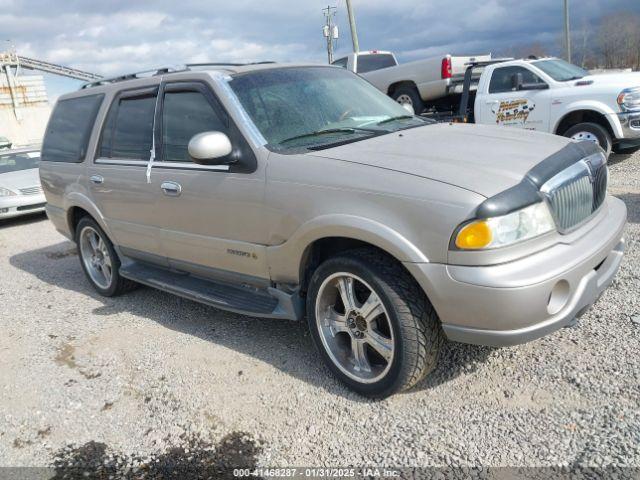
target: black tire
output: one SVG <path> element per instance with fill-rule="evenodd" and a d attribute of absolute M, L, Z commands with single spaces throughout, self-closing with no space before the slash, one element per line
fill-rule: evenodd
<path fill-rule="evenodd" d="M 599 145 L 605 152 L 608 157 L 611 153 L 612 149 L 612 137 L 606 128 L 596 123 L 585 122 L 574 125 L 564 132 L 563 136 L 570 138 L 583 132 L 589 133 L 596 137 Z"/>
<path fill-rule="evenodd" d="M 613 152 L 617 154 L 624 155 L 630 155 L 640 150 L 640 146 L 628 147 L 623 148 L 617 145 L 613 147 Z"/>
<path fill-rule="evenodd" d="M 78 223 L 75 230 L 75 241 L 78 248 L 79 260 L 86 277 L 97 292 L 104 296 L 109 297 L 117 296 L 137 288 L 140 285 L 128 279 L 121 277 L 119 273 L 121 262 L 109 238 L 93 218 L 85 215 Z M 103 288 L 92 279 L 83 260 L 80 243 L 82 232 L 87 228 L 91 228 L 100 236 L 106 247 L 112 260 L 111 277 L 111 281 L 107 288 Z"/>
<path fill-rule="evenodd" d="M 399 102 L 401 97 L 405 99 L 410 100 L 411 105 L 416 115 L 420 115 L 424 110 L 425 106 L 423 101 L 416 87 L 409 85 L 402 85 L 395 90 L 391 96 L 395 100 L 400 103 L 409 103 L 407 102 Z"/>
<path fill-rule="evenodd" d="M 435 368 L 444 337 L 437 314 L 425 294 L 416 282 L 397 261 L 377 251 L 366 249 L 359 249 L 350 251 L 327 260 L 319 266 L 313 274 L 309 286 L 307 297 L 307 316 L 310 332 L 316 347 L 325 363 L 336 377 L 352 389 L 365 396 L 376 398 L 383 398 L 398 392 L 411 388 Z M 321 284 L 329 277 L 340 272 L 347 272 L 361 278 L 370 285 L 383 303 L 394 331 L 394 355 L 387 373 L 379 380 L 374 383 L 362 383 L 347 376 L 333 361 L 322 343 L 316 320 L 316 302 Z"/>

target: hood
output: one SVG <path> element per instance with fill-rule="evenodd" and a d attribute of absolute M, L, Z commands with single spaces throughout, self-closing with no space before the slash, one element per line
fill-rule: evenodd
<path fill-rule="evenodd" d="M 610 86 L 615 87 L 621 90 L 625 88 L 640 87 L 640 72 L 621 72 L 617 73 L 612 73 L 589 75 L 575 82 L 582 82 L 586 81 L 593 82 L 591 86 Z"/>
<path fill-rule="evenodd" d="M 519 183 L 527 172 L 543 160 L 569 144 L 570 140 L 553 135 L 512 128 L 462 124 L 434 124 L 402 131 L 315 152 L 309 155 L 362 164 L 431 179 L 463 188 L 487 197 L 495 195 Z"/>
<path fill-rule="evenodd" d="M 16 192 L 17 194 L 19 189 L 32 187 L 40 185 L 39 171 L 37 168 L 22 170 L 5 173 L 0 173 L 0 186 L 4 187 Z"/>

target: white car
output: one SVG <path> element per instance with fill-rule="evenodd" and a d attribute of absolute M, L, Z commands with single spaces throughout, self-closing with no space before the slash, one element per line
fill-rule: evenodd
<path fill-rule="evenodd" d="M 39 147 L 24 148 L 0 151 L 0 220 L 43 211 L 45 210 L 46 200 L 40 183 L 39 174 L 40 152 Z"/>

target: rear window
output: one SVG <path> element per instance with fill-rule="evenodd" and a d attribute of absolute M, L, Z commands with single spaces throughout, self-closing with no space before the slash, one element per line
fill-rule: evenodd
<path fill-rule="evenodd" d="M 369 55 L 361 55 L 357 57 L 357 73 L 366 73 L 372 71 L 391 67 L 396 65 L 394 57 L 390 54 L 373 54 Z"/>
<path fill-rule="evenodd" d="M 103 93 L 58 101 L 53 111 L 45 133 L 42 149 L 42 161 L 77 163 L 82 162 L 86 154 L 87 147 L 94 122 L 104 96 Z"/>
<path fill-rule="evenodd" d="M 145 160 L 149 160 L 153 134 L 153 122 L 156 100 L 156 92 L 152 94 L 144 94 L 120 98 L 110 111 L 103 132 L 100 152 L 100 156 L 104 158 L 111 158 Z"/>

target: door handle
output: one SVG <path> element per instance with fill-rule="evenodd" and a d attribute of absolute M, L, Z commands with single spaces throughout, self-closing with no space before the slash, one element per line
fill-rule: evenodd
<path fill-rule="evenodd" d="M 166 182 L 162 182 L 161 187 L 165 195 L 172 196 L 179 196 L 181 193 L 182 189 L 181 185 L 175 182 L 171 181 L 164 181 Z"/>
<path fill-rule="evenodd" d="M 95 184 L 103 184 L 104 182 L 104 177 L 100 175 L 91 175 L 90 177 L 90 181 Z"/>

